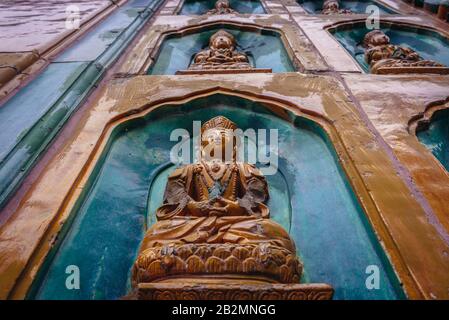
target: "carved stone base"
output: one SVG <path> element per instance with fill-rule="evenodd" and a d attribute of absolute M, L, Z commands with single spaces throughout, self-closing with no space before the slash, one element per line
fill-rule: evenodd
<path fill-rule="evenodd" d="M 263 244 L 245 244 L 220 243 L 216 244 L 186 244 L 169 247 L 154 247 L 143 250 L 139 255 L 133 267 L 132 276 L 133 287 L 140 283 L 148 283 L 174 281 L 173 279 L 180 279 L 180 283 L 210 283 L 215 279 L 221 279 L 217 284 L 230 283 L 240 284 L 263 278 L 264 282 L 268 281 L 276 283 L 299 283 L 302 271 L 302 266 L 295 253 L 281 247 Z M 236 277 L 239 281 L 235 282 Z"/>
<path fill-rule="evenodd" d="M 176 75 L 183 75 L 202 74 L 227 74 L 248 73 L 271 73 L 273 69 L 257 68 L 252 68 L 250 69 L 216 69 L 194 70 L 180 70 L 176 72 Z"/>
<path fill-rule="evenodd" d="M 137 299 L 140 300 L 328 300 L 332 299 L 334 291 L 332 287 L 326 284 L 259 284 L 253 283 L 231 284 L 202 283 L 194 284 L 190 283 L 184 284 L 180 281 L 179 283 L 142 283 L 138 285 L 137 292 Z"/>
<path fill-rule="evenodd" d="M 438 74 L 449 74 L 449 67 L 428 67 L 422 66 L 424 67 L 381 67 L 377 69 L 376 74 L 403 74 L 416 73 L 421 74 L 425 73 Z"/>

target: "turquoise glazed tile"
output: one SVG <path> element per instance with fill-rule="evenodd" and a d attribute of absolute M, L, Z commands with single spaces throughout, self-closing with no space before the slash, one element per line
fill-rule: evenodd
<path fill-rule="evenodd" d="M 24 135 L 48 110 L 59 98 L 74 82 L 81 73 L 85 70 L 87 63 L 76 63 L 65 63 L 61 64 L 55 63 L 50 64 L 39 76 L 19 91 L 16 95 L 0 108 L 0 120 L 2 124 L 2 133 L 0 136 L 0 159 L 3 159 L 6 155 L 18 142 Z"/>
<path fill-rule="evenodd" d="M 142 9 L 137 6 L 133 6 L 133 3 L 129 3 L 121 7 L 109 16 L 84 37 L 78 39 L 76 43 L 55 59 L 58 62 L 81 61 L 93 61 L 99 56 L 115 41 L 122 31 L 136 19 Z"/>

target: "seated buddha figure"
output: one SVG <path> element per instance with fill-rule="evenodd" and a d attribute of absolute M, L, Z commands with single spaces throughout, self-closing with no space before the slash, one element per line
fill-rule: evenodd
<path fill-rule="evenodd" d="M 236 128 L 235 124 L 225 117 L 219 116 L 208 121 L 201 127 L 201 156 L 198 162 L 177 168 L 168 178 L 163 203 L 156 211 L 157 222 L 147 230 L 132 272 L 132 281 L 134 288 L 140 283 L 167 281 L 175 279 L 195 279 L 200 283 L 206 278 L 219 279 L 224 283 L 233 279 L 256 279 L 265 283 L 298 283 L 301 276 L 302 266 L 296 256 L 295 244 L 283 228 L 269 218 L 269 209 L 266 204 L 269 196 L 267 182 L 261 172 L 252 165 L 236 161 L 236 139 L 233 133 Z"/>
<path fill-rule="evenodd" d="M 230 7 L 230 4 L 228 0 L 217 0 L 215 4 L 214 9 L 209 10 L 206 14 L 209 15 L 218 15 L 229 14 L 238 13 Z"/>
<path fill-rule="evenodd" d="M 354 13 L 350 10 L 348 9 L 340 9 L 339 7 L 340 5 L 338 0 L 325 0 L 322 8 L 321 14 L 327 15 L 338 14 L 350 14 Z"/>
<path fill-rule="evenodd" d="M 191 65 L 189 66 L 188 70 L 209 70 L 213 69 L 217 70 L 224 69 L 251 69 L 248 58 L 245 54 L 235 50 L 236 42 L 233 35 L 223 30 L 220 30 L 211 36 L 209 43 L 209 48 L 196 54 Z"/>
<path fill-rule="evenodd" d="M 365 49 L 365 60 L 370 66 L 371 73 L 378 74 L 391 73 L 391 67 L 399 71 L 395 72 L 401 72 L 397 69 L 419 71 L 420 68 L 427 67 L 446 67 L 443 65 L 431 60 L 425 60 L 416 52 L 410 48 L 391 44 L 388 36 L 382 30 L 373 30 L 366 34 L 363 41 L 363 46 Z"/>

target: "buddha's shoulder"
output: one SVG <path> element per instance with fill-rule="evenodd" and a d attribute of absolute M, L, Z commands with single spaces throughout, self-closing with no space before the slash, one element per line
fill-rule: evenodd
<path fill-rule="evenodd" d="M 236 163 L 236 165 L 237 166 L 238 166 L 239 171 L 241 171 L 245 176 L 249 176 L 253 175 L 254 176 L 258 176 L 263 177 L 263 175 L 259 169 L 254 165 L 252 164 L 240 162 Z"/>
<path fill-rule="evenodd" d="M 189 164 L 191 165 L 187 165 L 181 166 L 177 168 L 171 173 L 169 177 L 172 178 L 180 178 L 185 177 L 199 170 L 202 170 L 202 165 L 200 164 Z"/>

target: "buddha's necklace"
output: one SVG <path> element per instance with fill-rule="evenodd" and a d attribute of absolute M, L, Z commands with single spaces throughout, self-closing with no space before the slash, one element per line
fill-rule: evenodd
<path fill-rule="evenodd" d="M 213 199 L 222 196 L 227 187 L 229 182 L 232 175 L 232 173 L 228 176 L 226 180 L 220 183 L 220 179 L 224 176 L 226 172 L 227 166 L 225 166 L 225 167 L 222 174 L 218 176 L 216 173 L 219 170 L 213 170 L 219 165 L 215 164 L 212 164 L 212 168 L 210 170 L 209 167 L 206 163 L 202 165 L 205 167 L 206 171 L 213 181 L 213 185 L 209 187 L 208 184 L 203 175 L 201 175 L 203 182 L 207 188 L 208 190 L 209 195 L 209 199 Z"/>

